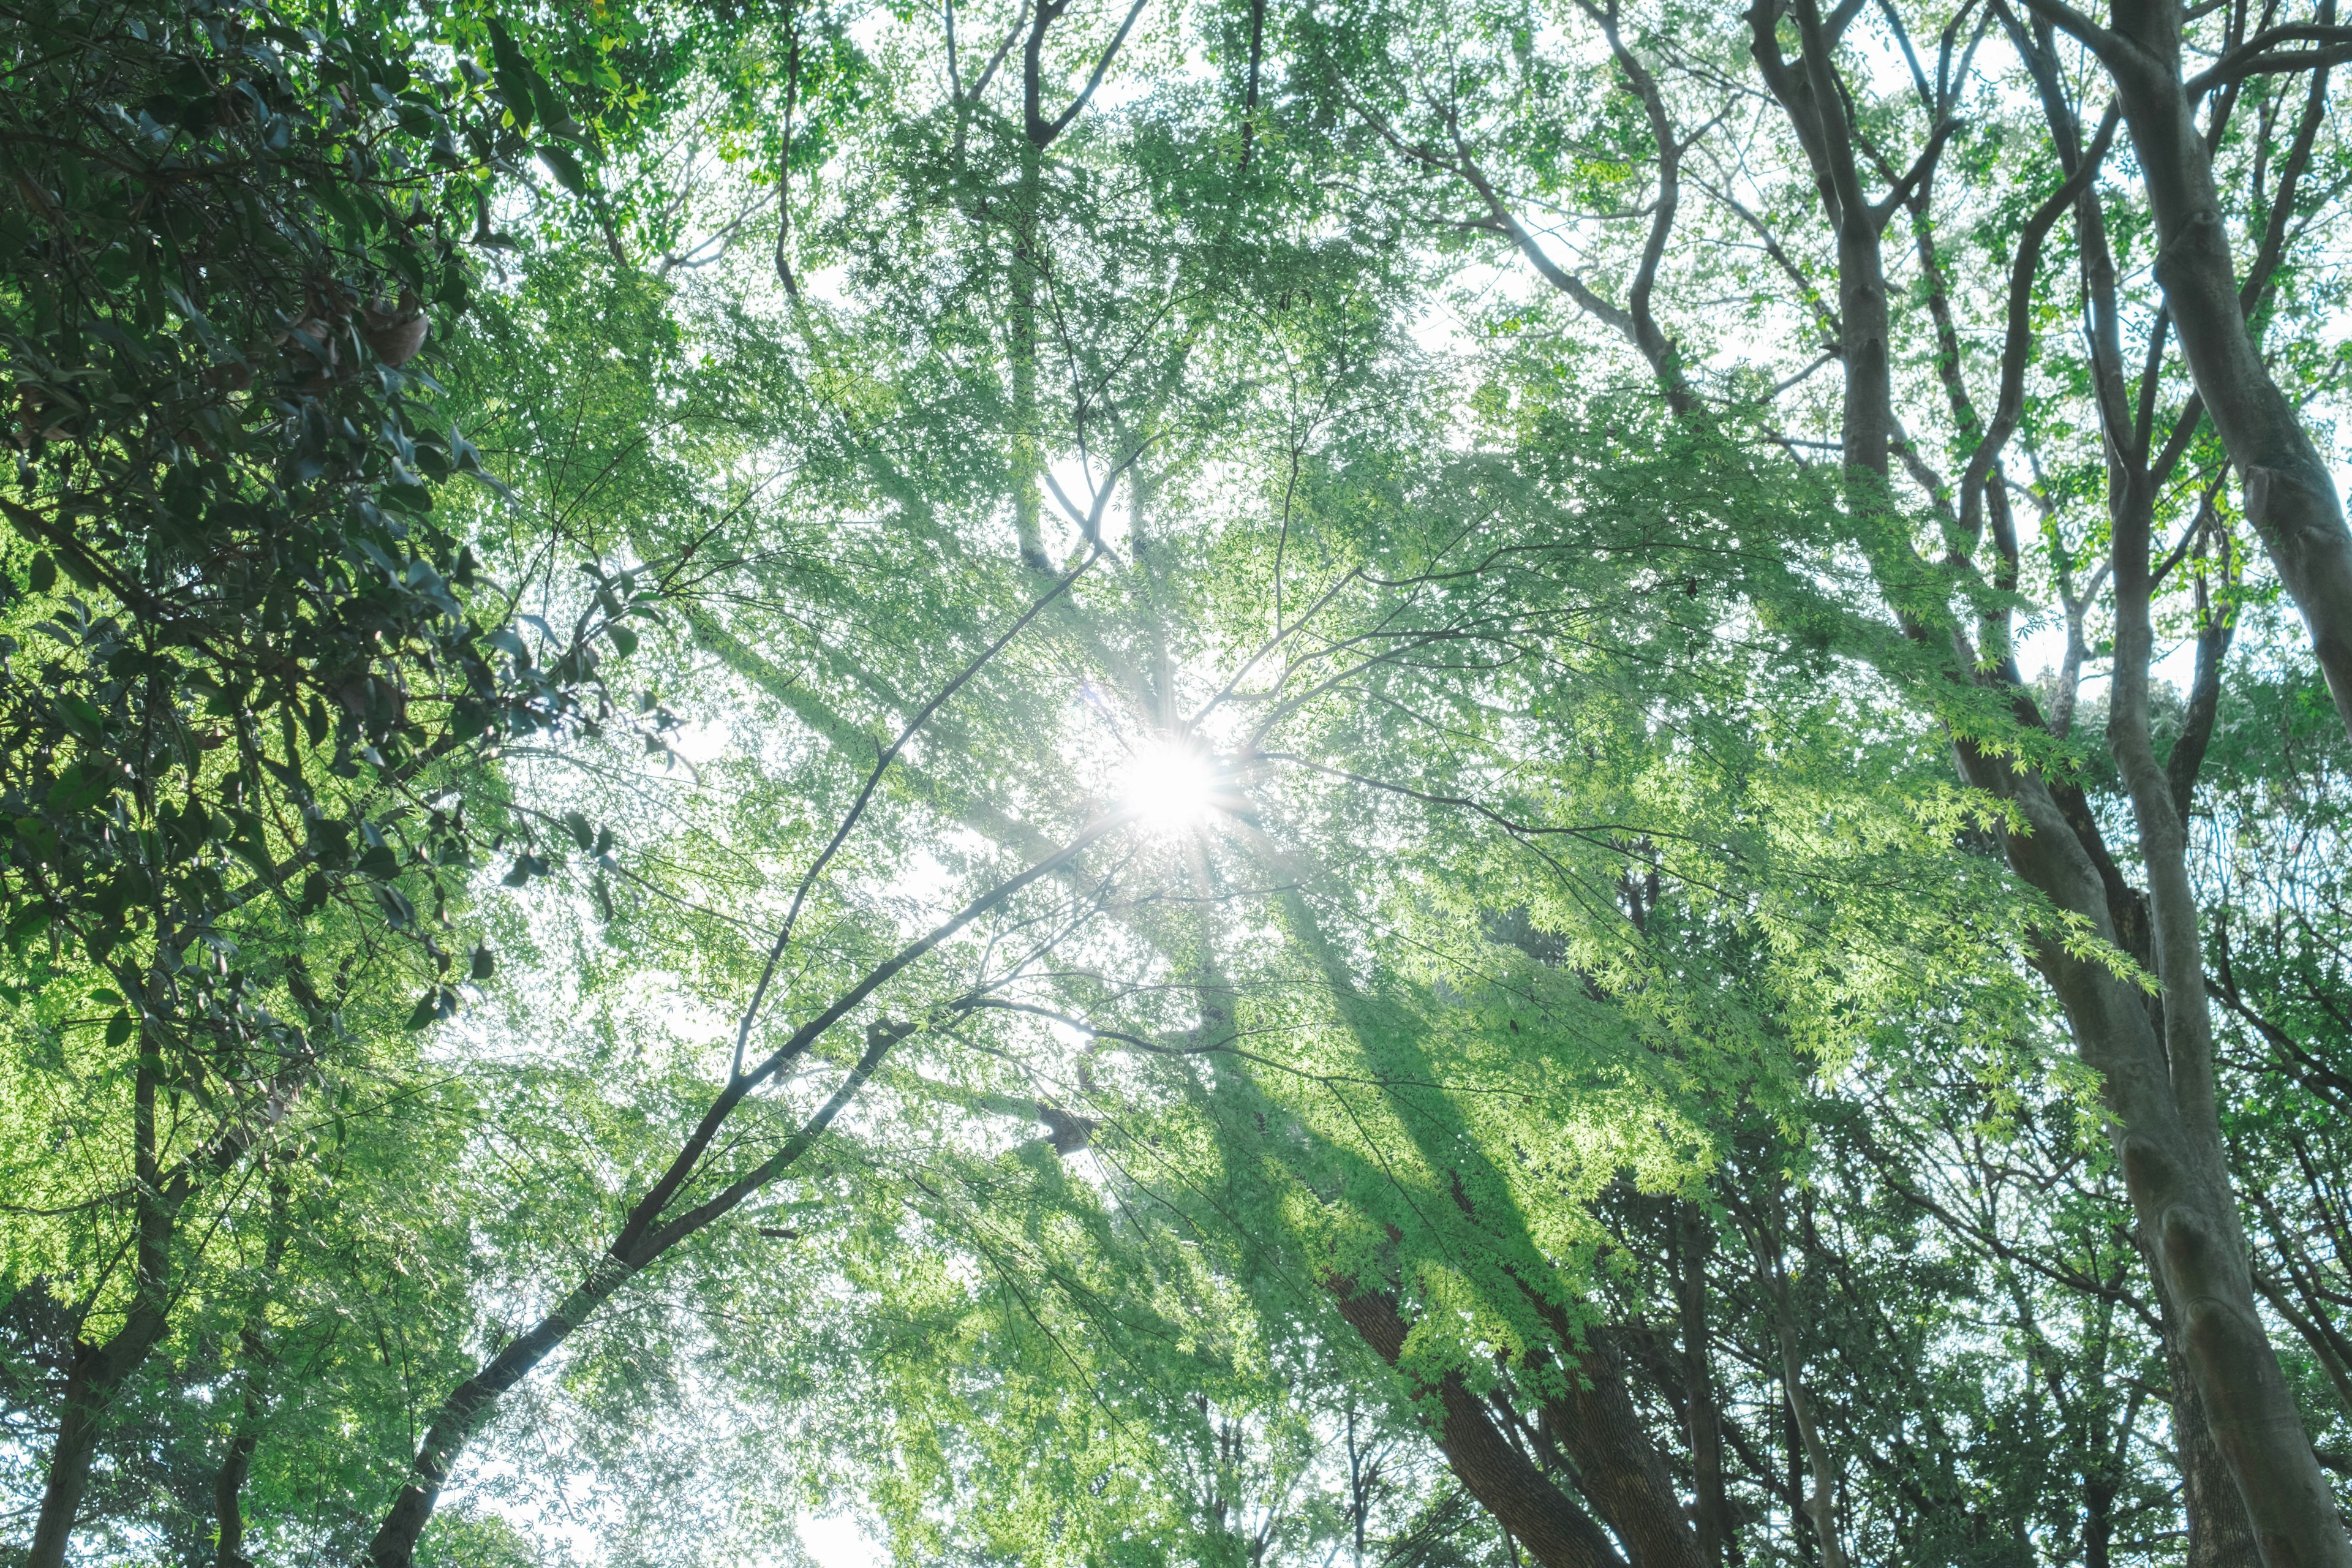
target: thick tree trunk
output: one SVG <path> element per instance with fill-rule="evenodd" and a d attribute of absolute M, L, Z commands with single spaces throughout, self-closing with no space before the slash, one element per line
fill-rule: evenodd
<path fill-rule="evenodd" d="M 1604 1335 L 1582 1332 L 1558 1301 L 1539 1288 L 1549 1265 L 1467 1129 L 1440 1117 L 1413 1116 L 1406 1121 L 1429 1169 L 1452 1172 L 1455 1205 L 1489 1238 L 1525 1303 L 1551 1332 L 1557 1361 L 1548 1365 L 1531 1355 L 1529 1372 L 1556 1375 L 1565 1386 L 1545 1395 L 1546 1435 L 1568 1454 L 1576 1489 L 1589 1500 L 1638 1568 L 1699 1568 L 1696 1541 L 1667 1468 L 1633 1405 L 1622 1371 Z M 1593 1521 L 1502 1435 L 1495 1432 L 1485 1405 L 1451 1374 L 1416 1394 L 1438 1394 L 1444 1415 L 1433 1424 L 1459 1476 L 1495 1490 L 1493 1501 L 1473 1488 L 1503 1524 L 1549 1563 L 1548 1551 L 1584 1551 L 1600 1533 L 1570 1529 L 1569 1519 Z M 1289 931 L 1318 965 L 1371 1058 L 1402 1078 L 1423 1081 L 1435 1069 L 1410 1041 L 1413 1032 L 1387 1026 L 1324 934 L 1315 912 L 1294 888 L 1285 899 Z M 1359 1292 L 1354 1280 L 1329 1281 L 1349 1321 L 1393 1365 L 1403 1345 L 1404 1325 L 1393 1297 Z M 1477 1191 L 1499 1194 L 1485 1210 L 1472 1200 Z M 1517 1478 L 1523 1473 L 1544 1487 L 1530 1494 Z M 1524 1512 L 1534 1534 L 1502 1510 Z"/>
<path fill-rule="evenodd" d="M 1435 1400 L 1435 1414 L 1424 1417 L 1450 1468 L 1466 1489 L 1544 1568 L 1625 1568 L 1624 1562 L 1598 1524 L 1497 1429 L 1486 1405 L 1474 1394 L 1456 1374 L 1447 1373 L 1435 1384 L 1414 1388 L 1416 1401 Z M 1386 1362 L 1399 1364 L 1408 1328 L 1394 1300 L 1384 1293 L 1360 1289 L 1354 1279 L 1327 1280 L 1343 1317 Z"/>
<path fill-rule="evenodd" d="M 2096 46 L 2116 84 L 2138 158 L 2159 242 L 2154 268 L 2197 390 L 2243 482 L 2246 512 L 2311 632 L 2315 653 L 2347 731 L 2352 731 L 2352 537 L 2328 468 L 2269 371 L 2246 320 L 2207 145 L 2180 73 L 2182 8 L 2177 0 L 2117 0 L 2112 28 Z"/>
<path fill-rule="evenodd" d="M 2137 989 L 2097 957 L 2071 952 L 2053 940 L 2042 944 L 2038 962 L 2062 1001 L 2083 1059 L 2102 1076 L 2103 1097 L 2143 1247 L 2152 1262 L 2158 1289 L 2179 1322 L 2179 1347 L 2221 1453 L 2235 1477 L 2266 1563 L 2280 1568 L 2352 1563 L 2341 1523 L 2304 1433 L 2301 1415 L 2259 1319 L 2230 1191 L 2211 1179 L 2211 1159 L 2184 1119 L 2163 1041 Z M 2104 942 L 2119 944 L 2099 870 L 2039 777 L 2014 773 L 2005 763 L 1964 750 L 1963 762 L 1972 782 L 2016 801 L 2032 831 L 2007 839 L 2012 866 L 2059 908 L 2083 917 Z"/>
<path fill-rule="evenodd" d="M 1570 1387 L 1543 1402 L 1548 1428 L 1573 1461 L 1577 1483 L 1625 1548 L 1636 1568 L 1702 1568 L 1697 1538 L 1685 1514 L 1670 1474 L 1634 1407 L 1617 1357 L 1604 1335 L 1590 1333 L 1584 1356 L 1562 1367 Z"/>
<path fill-rule="evenodd" d="M 2084 1568 L 2110 1568 L 2114 1522 L 2114 1504 L 2116 1487 L 2110 1479 L 2101 1477 L 2087 1482 L 2085 1489 L 2085 1516 L 2084 1529 Z"/>
<path fill-rule="evenodd" d="M 121 1328 L 101 1346 L 77 1341 L 69 1365 L 58 1437 L 53 1447 L 41 1506 L 26 1568 L 61 1568 L 108 1414 L 123 1382 L 163 1337 L 169 1323 L 162 1310 L 143 1305 L 135 1308 Z"/>
<path fill-rule="evenodd" d="M 2171 1380 L 2170 1411 L 2173 1442 L 2183 1480 L 2184 1514 L 2187 1523 L 2186 1568 L 2260 1568 L 2262 1558 L 2236 1482 L 2210 1432 L 2194 1377 L 2177 1346 L 2177 1328 L 2168 1312 L 2166 1354 Z"/>

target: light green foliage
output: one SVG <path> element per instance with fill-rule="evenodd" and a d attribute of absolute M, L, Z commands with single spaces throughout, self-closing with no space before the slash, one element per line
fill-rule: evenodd
<path fill-rule="evenodd" d="M 1853 1560 L 1984 1563 L 2178 1560 L 2162 1310 L 2135 1252 L 2095 1080 L 2036 970 L 2072 952 L 2139 977 L 2138 961 L 2009 873 L 1996 851 L 2022 808 L 1957 779 L 1956 741 L 2081 784 L 2085 811 L 2126 822 L 2094 707 L 2052 728 L 1984 677 L 2032 606 L 2076 591 L 2105 549 L 2096 434 L 2065 331 L 2045 334 L 2021 421 L 2040 542 L 2009 575 L 1973 566 L 1948 493 L 1860 505 L 1846 476 L 1809 460 L 1839 416 L 1832 377 L 1793 380 L 1837 304 L 1801 148 L 1765 132 L 1722 16 L 1677 5 L 1620 18 L 1643 50 L 1670 58 L 1693 216 L 1662 254 L 1697 414 L 1567 291 L 1543 285 L 1471 191 L 1469 163 L 1580 245 L 1604 293 L 1641 258 L 1658 150 L 1595 11 L 1150 5 L 1129 16 L 983 4 L 976 12 L 804 3 L 364 14 L 337 25 L 430 68 L 473 126 L 414 177 L 463 316 L 436 317 L 429 407 L 492 484 L 432 490 L 432 542 L 464 602 L 404 647 L 424 687 L 478 657 L 474 702 L 540 705 L 352 763 L 373 721 L 299 730 L 319 658 L 215 716 L 261 749 L 167 775 L 241 811 L 265 787 L 320 822 L 405 791 L 449 853 L 322 865 L 336 897 L 241 903 L 212 973 L 272 1018 L 301 1014 L 299 1102 L 176 1209 L 161 1276 L 137 1247 L 142 1161 L 169 1165 L 249 1108 L 198 1069 L 165 1073 L 162 1130 L 142 1133 L 121 961 L 14 926 L 0 982 L 0 1476 L 13 1508 L 39 1508 L 68 1361 L 169 1295 L 154 1349 L 101 1403 L 77 1550 L 90 1561 L 214 1563 L 239 1441 L 242 1555 L 257 1563 L 351 1563 L 377 1542 L 451 1403 L 579 1293 L 628 1235 L 647 1191 L 684 1173 L 662 1215 L 764 1174 L 564 1326 L 467 1429 L 417 1559 L 455 1564 L 796 1562 L 813 1514 L 852 1509 L 900 1563 L 1168 1568 L 1542 1562 L 1463 1436 L 1472 1414 L 1557 1499 L 1603 1515 L 1604 1459 L 1651 1466 L 1688 1535 L 1701 1490 L 1703 1413 L 1738 1563 L 1819 1563 L 1795 1405 L 1821 1428 Z M 2292 628 L 2265 635 L 2222 707 L 2199 819 L 2223 1030 L 2226 1129 L 2289 1364 L 2324 1447 L 2352 1412 L 2352 1346 L 2335 1327 L 2344 1290 L 2339 735 Z M 1946 303 L 1997 354 L 2000 270 L 2047 190 L 2038 123 L 2008 66 L 1970 79 Z M 1083 838 L 1035 884 L 992 903 L 732 1103 L 748 1065 L 976 900 Z M 2213 531 L 2165 611 L 2190 633 L 2259 585 Z M 2282 274 L 2273 330 L 2315 386 L 2332 274 Z M 183 859 L 278 875 L 295 838 L 197 834 Z M 1893 64 L 1855 112 L 1891 146 L 1927 133 Z M 1936 386 L 1937 342 L 1914 279 L 1896 358 Z M 1964 461 L 1976 434 L 1913 408 L 1924 450 Z M 425 493 L 408 469 L 354 454 L 345 485 Z M 0 615 L 56 615 L 72 584 L 27 581 Z M 1182 820 L 1137 816 L 1169 777 L 1198 774 Z M 426 408 L 389 368 L 352 399 Z M 50 704 L 21 652 L 0 698 Z M 2119 216 L 2119 259 L 2142 267 L 2153 236 Z M 37 821 L 9 874 L 53 858 Z"/>

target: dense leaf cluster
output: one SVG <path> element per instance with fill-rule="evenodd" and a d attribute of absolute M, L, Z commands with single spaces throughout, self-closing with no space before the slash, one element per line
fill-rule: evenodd
<path fill-rule="evenodd" d="M 515 621 L 434 491 L 459 472 L 495 487 L 472 444 L 436 409 L 427 339 L 463 313 L 476 282 L 453 218 L 487 197 L 497 161 L 549 91 L 500 30 L 496 96 L 479 68 L 403 35 L 392 16 L 333 18 L 247 5 L 96 5 L 12 11 L 1 155 L 16 193 L 0 233 L 16 462 L 0 503 L 22 542 L 4 656 L 8 941 L 20 951 L 45 933 L 112 968 L 131 998 L 115 1028 L 141 1016 L 182 1050 L 200 1033 L 274 1027 L 244 983 L 214 978 L 236 946 L 225 922 L 259 900 L 296 926 L 334 898 L 372 902 L 385 927 L 420 941 L 443 978 L 419 1016 L 450 1012 L 452 964 L 423 921 L 480 853 L 450 770 L 509 741 L 599 722 L 599 659 L 631 647 L 632 578 L 599 578 L 594 606 L 562 635 Z M 131 941 L 181 1000 L 147 995 Z"/>
<path fill-rule="evenodd" d="M 2324 395 L 2351 152 L 2325 113 L 2334 12 L 2126 6 L 2181 28 L 2198 147 L 2169 152 L 2082 14 L 1992 0 L 1705 6 L 1167 0 L 501 7 L 221 0 L 0 5 L 0 325 L 14 398 L 0 630 L 0 1492 L 34 1568 L 80 1561 L 491 1565 L 800 1561 L 818 1514 L 848 1509 L 898 1561 L 1079 1568 L 1802 1568 L 2251 1562 L 2278 1526 L 2326 1563 L 2352 1407 L 2344 731 L 2268 542 L 2325 521 L 2316 494 L 2253 476 L 2211 374 L 2215 323 L 2261 333 L 2285 406 Z M 2227 255 L 2169 244 L 2151 179 L 2218 168 Z M 2159 309 L 2195 265 L 2247 289 L 2235 313 Z"/>

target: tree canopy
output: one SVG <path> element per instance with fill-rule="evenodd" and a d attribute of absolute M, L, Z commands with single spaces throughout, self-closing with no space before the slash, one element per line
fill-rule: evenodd
<path fill-rule="evenodd" d="M 1125 1568 L 1739 1568 L 1769 1563 L 2352 1565 L 2352 929 L 2344 820 L 2352 753 L 2352 544 L 2336 478 L 2352 153 L 2328 98 L 2352 42 L 2332 3 L 1760 0 L 1742 13 L 1664 0 L 1180 0 L 425 6 L 400 0 L 0 0 L 0 341 L 14 394 L 0 501 L 0 1554 L 28 1564 L 802 1563 L 814 1519 L 855 1518 L 875 1562 Z"/>

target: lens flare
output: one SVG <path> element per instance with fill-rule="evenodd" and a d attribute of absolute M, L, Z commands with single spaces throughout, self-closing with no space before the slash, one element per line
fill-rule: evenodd
<path fill-rule="evenodd" d="M 1219 772 L 1211 755 L 1195 744 L 1177 740 L 1152 740 L 1138 747 L 1123 769 L 1118 794 L 1119 805 L 1146 831 L 1159 837 L 1176 837 L 1202 826 L 1214 809 L 1219 788 Z"/>

